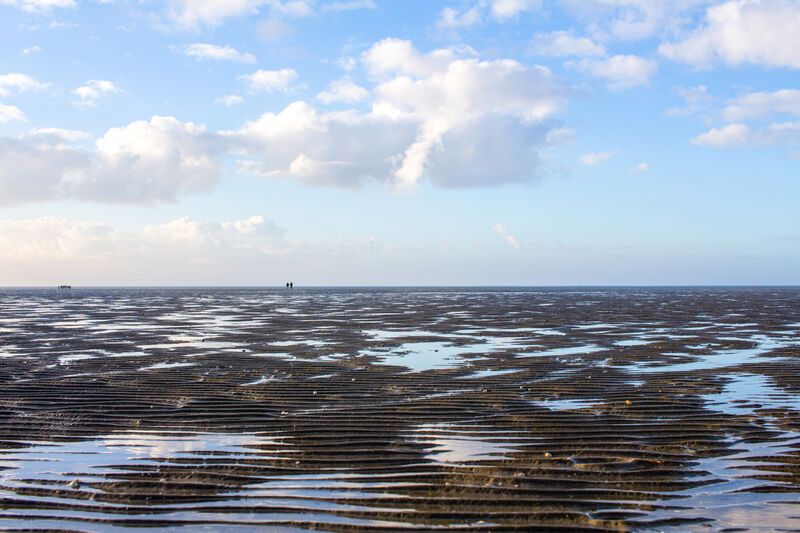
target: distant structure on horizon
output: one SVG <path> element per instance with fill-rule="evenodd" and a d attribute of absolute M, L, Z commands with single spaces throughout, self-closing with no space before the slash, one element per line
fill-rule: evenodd
<path fill-rule="evenodd" d="M 58 288 L 60 290 L 68 290 L 72 289 L 72 286 L 70 285 L 59 285 Z"/>

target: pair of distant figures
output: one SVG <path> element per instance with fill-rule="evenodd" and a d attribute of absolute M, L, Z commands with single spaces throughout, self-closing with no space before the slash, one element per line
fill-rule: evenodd
<path fill-rule="evenodd" d="M 293 289 L 293 282 L 287 282 L 286 284 L 286 288 L 291 289 Z"/>

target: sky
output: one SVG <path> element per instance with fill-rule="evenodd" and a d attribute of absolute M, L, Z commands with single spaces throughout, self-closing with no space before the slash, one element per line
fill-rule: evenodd
<path fill-rule="evenodd" d="M 297 285 L 800 285 L 800 3 L 793 0 L 0 0 L 0 285 L 281 285 L 290 279 Z"/>

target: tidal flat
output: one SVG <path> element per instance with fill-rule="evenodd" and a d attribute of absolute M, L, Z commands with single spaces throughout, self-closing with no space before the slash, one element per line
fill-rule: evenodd
<path fill-rule="evenodd" d="M 538 527 L 552 530 L 771 531 L 800 530 L 800 288 L 499 288 L 495 289 L 377 288 L 297 289 L 227 288 L 77 289 L 0 289 L 0 530 L 128 531 L 151 527 L 166 531 L 347 530 L 437 529 L 510 530 Z"/>

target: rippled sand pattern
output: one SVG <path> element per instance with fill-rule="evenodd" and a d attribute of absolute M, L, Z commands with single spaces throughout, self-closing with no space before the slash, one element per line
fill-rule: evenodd
<path fill-rule="evenodd" d="M 345 530 L 455 527 L 490 530 L 540 527 L 569 530 L 800 530 L 800 289 L 426 290 L 78 289 L 70 291 L 0 290 L 0 529 L 118 531 L 145 527 L 247 531 L 265 528 Z"/>

